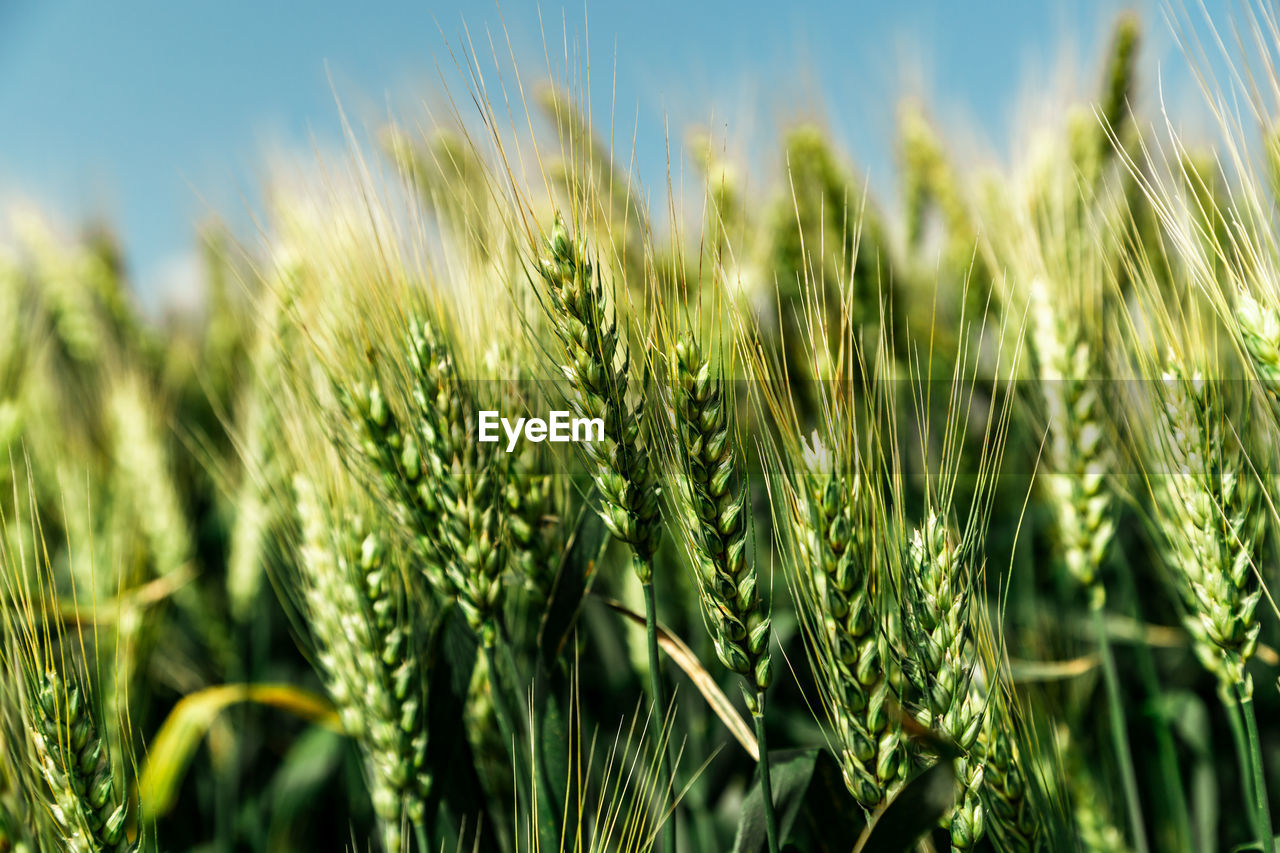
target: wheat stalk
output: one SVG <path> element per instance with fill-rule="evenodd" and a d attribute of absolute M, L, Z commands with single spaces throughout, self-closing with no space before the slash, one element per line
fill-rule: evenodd
<path fill-rule="evenodd" d="M 1184 621 L 1200 662 L 1217 677 L 1228 714 L 1236 713 L 1232 705 L 1238 701 L 1248 735 L 1248 747 L 1238 735 L 1236 743 L 1242 766 L 1251 769 L 1255 824 L 1264 839 L 1272 837 L 1265 771 L 1259 751 L 1257 724 L 1253 708 L 1253 681 L 1245 666 L 1256 650 L 1260 625 L 1255 612 L 1263 591 L 1252 584 L 1264 520 L 1256 484 L 1252 481 L 1238 429 L 1231 425 L 1220 385 L 1171 358 L 1161 386 L 1166 433 L 1162 448 L 1171 467 L 1156 498 L 1169 561 L 1187 609 Z"/>
<path fill-rule="evenodd" d="M 543 303 L 549 323 L 561 346 L 561 370 L 568 383 L 570 404 L 577 416 L 603 420 L 604 440 L 583 444 L 601 500 L 600 516 L 614 536 L 631 547 L 633 568 L 643 588 L 646 611 L 646 631 L 651 697 L 657 713 L 664 713 L 665 702 L 657 639 L 657 610 L 652 561 L 661 539 L 660 506 L 661 492 L 644 430 L 643 401 L 631 402 L 628 398 L 632 365 L 619 336 L 616 317 L 607 317 L 602 273 L 588 257 L 584 240 L 574 240 L 558 217 L 538 269 L 545 296 Z M 669 781 L 673 776 L 676 762 L 673 743 L 668 740 L 661 771 Z M 672 853 L 675 843 L 674 830 L 662 833 L 666 851 Z"/>

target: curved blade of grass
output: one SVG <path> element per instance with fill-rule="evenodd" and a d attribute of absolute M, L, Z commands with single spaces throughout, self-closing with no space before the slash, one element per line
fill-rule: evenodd
<path fill-rule="evenodd" d="M 188 695 L 178 702 L 165 721 L 150 748 L 139 783 L 139 800 L 145 817 L 153 819 L 163 815 L 172 808 L 185 773 L 199 744 L 217 717 L 233 704 L 249 702 L 277 708 L 340 733 L 342 728 L 337 715 L 328 700 L 310 691 L 288 684 L 230 684 L 210 687 Z"/>

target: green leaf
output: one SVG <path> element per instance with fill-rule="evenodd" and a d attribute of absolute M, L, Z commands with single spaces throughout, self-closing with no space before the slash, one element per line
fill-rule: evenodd
<path fill-rule="evenodd" d="M 195 751 L 215 720 L 227 707 L 242 702 L 251 702 L 285 710 L 310 721 L 320 723 L 336 731 L 342 731 L 337 716 L 327 699 L 302 688 L 285 684 L 232 684 L 209 687 L 186 696 L 175 705 L 151 745 L 139 783 L 139 801 L 144 817 L 151 819 L 164 815 L 172 806 Z"/>
<path fill-rule="evenodd" d="M 308 812 L 330 784 L 341 763 L 345 741 L 343 737 L 323 727 L 313 727 L 302 733 L 289 749 L 272 779 L 268 795 L 269 805 L 263 805 L 268 819 L 268 849 L 276 850 L 297 849 L 296 841 L 305 837 L 306 831 L 314 820 L 308 820 Z"/>
<path fill-rule="evenodd" d="M 567 696 L 568 692 L 563 676 L 557 673 L 548 673 L 540 667 L 534 676 L 534 692 L 535 710 L 534 717 L 539 795 L 537 820 L 543 849 L 558 849 L 560 845 L 559 823 L 562 815 L 565 826 L 576 826 L 578 822 L 576 797 L 583 792 L 570 790 L 572 763 L 568 745 L 573 742 L 570 722 L 562 708 L 561 696 Z"/>
<path fill-rule="evenodd" d="M 598 512 L 599 498 L 594 489 L 582 507 L 559 568 L 539 630 L 538 647 L 541 651 L 540 665 L 550 669 L 559 658 L 575 626 L 586 595 L 595 579 L 596 567 L 610 540 L 609 532 Z"/>
<path fill-rule="evenodd" d="M 1208 707 L 1201 698 L 1186 690 L 1164 691 L 1153 704 L 1153 711 L 1167 723 L 1179 740 L 1189 748 L 1193 757 L 1189 764 L 1191 810 L 1198 839 L 1197 849 L 1212 849 L 1216 844 L 1220 812 L 1220 796 L 1214 763 L 1216 757 L 1213 750 L 1211 718 Z"/>
<path fill-rule="evenodd" d="M 852 847 L 862 826 L 860 809 L 844 787 L 837 762 L 826 748 L 770 752 L 771 778 L 781 844 L 794 850 L 845 852 Z M 734 853 L 758 853 L 767 849 L 763 796 L 758 780 L 744 802 L 733 849 Z"/>
<path fill-rule="evenodd" d="M 495 851 L 497 841 L 487 814 L 484 790 L 475 769 L 475 761 L 465 727 L 463 714 L 477 655 L 477 640 L 454 607 L 436 634 L 432 648 L 427 708 L 428 730 L 426 761 L 431 770 L 433 782 L 425 809 L 436 846 L 441 839 L 450 839 L 450 846 L 456 841 L 463 850 Z"/>
<path fill-rule="evenodd" d="M 568 751 L 570 740 L 566 719 L 559 700 L 565 686 L 557 664 L 574 630 L 584 602 L 596 575 L 596 567 L 610 540 L 610 535 L 598 511 L 599 499 L 594 489 L 581 508 L 572 534 L 562 557 L 538 634 L 539 655 L 533 681 L 533 723 L 537 745 L 538 824 L 543 845 L 559 846 L 556 815 L 574 818 L 565 811 L 576 807 L 565 788 L 571 761 Z"/>
<path fill-rule="evenodd" d="M 854 848 L 855 853 L 906 853 L 914 848 L 919 839 L 935 827 L 954 805 L 956 790 L 956 779 L 953 761 L 943 760 L 926 769 L 911 780 L 873 819 Z"/>

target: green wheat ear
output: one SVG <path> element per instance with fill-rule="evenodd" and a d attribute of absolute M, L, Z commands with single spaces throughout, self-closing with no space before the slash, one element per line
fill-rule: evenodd
<path fill-rule="evenodd" d="M 980 797 L 984 780 L 984 764 L 976 749 L 986 715 L 985 699 L 975 688 L 976 661 L 971 605 L 977 575 L 971 564 L 974 557 L 972 543 L 960 541 L 945 518 L 931 509 L 922 525 L 915 529 L 908 544 L 905 563 L 912 588 L 905 594 L 903 621 L 908 652 L 905 673 L 921 698 L 920 722 L 946 734 L 965 755 L 955 762 L 963 796 L 949 819 L 953 851 L 971 850 L 985 832 L 985 811 Z"/>
<path fill-rule="evenodd" d="M 771 620 L 759 593 L 757 571 L 747 563 L 747 520 L 744 508 L 748 494 L 746 487 L 737 483 L 742 468 L 730 428 L 730 404 L 724 396 L 723 379 L 712 375 L 711 366 L 692 337 L 685 337 L 675 345 L 679 393 L 676 412 L 686 483 L 681 492 L 685 511 L 697 519 L 697 539 L 705 565 L 699 575 L 707 618 L 717 656 L 728 669 L 743 676 L 747 705 L 756 714 L 757 696 L 767 690 L 773 678 L 769 650 Z"/>
<path fill-rule="evenodd" d="M 412 596 L 397 561 L 387 554 L 387 543 L 362 515 L 332 506 L 305 477 L 294 478 L 301 531 L 299 578 L 320 668 L 347 732 L 357 740 L 366 761 L 372 806 L 378 817 L 386 851 L 402 850 L 402 824 L 423 827 L 425 799 L 432 786 L 425 765 L 427 733 L 423 692 L 426 681 L 418 626 L 425 622 L 410 609 L 423 604 Z"/>
<path fill-rule="evenodd" d="M 660 490 L 642 429 L 643 403 L 627 400 L 631 376 L 629 355 L 622 352 L 616 319 L 606 316 L 605 295 L 601 274 L 586 256 L 585 246 L 574 242 L 562 222 L 558 220 L 547 243 L 549 254 L 542 259 L 540 273 L 547 297 L 547 312 L 554 331 L 563 348 L 562 370 L 570 385 L 569 403 L 579 417 L 603 419 L 605 440 L 582 444 L 595 469 L 594 476 L 602 498 L 601 516 L 615 537 L 634 548 L 636 573 L 645 584 L 652 579 L 651 561 L 661 539 Z"/>
<path fill-rule="evenodd" d="M 1262 387 L 1273 401 L 1280 401 L 1280 314 L 1242 289 L 1238 295 L 1235 317 L 1239 326 L 1241 340 Z"/>
<path fill-rule="evenodd" d="M 401 522 L 422 553 L 421 569 L 433 590 L 459 604 L 470 626 L 488 645 L 497 634 L 502 602 L 502 573 L 506 567 L 503 501 L 506 484 L 506 468 L 466 430 L 475 408 L 449 348 L 429 320 L 411 317 L 402 350 L 410 384 L 405 417 L 394 413 L 377 378 L 338 387 L 338 392 L 358 437 L 357 443 L 371 483 L 394 508 Z"/>
<path fill-rule="evenodd" d="M 533 612 L 540 613 L 551 593 L 560 556 L 563 552 L 567 532 L 564 522 L 567 497 L 552 455 L 539 445 L 522 441 L 510 465 L 504 499 L 507 532 L 509 537 L 509 560 L 517 576 L 522 579 L 530 595 Z"/>
<path fill-rule="evenodd" d="M 1169 432 L 1167 448 L 1173 467 L 1163 478 L 1165 490 L 1159 497 L 1169 560 L 1176 573 L 1189 610 L 1185 622 L 1198 657 L 1220 680 L 1228 692 L 1237 686 L 1250 696 L 1253 682 L 1244 667 L 1255 652 L 1261 627 L 1255 612 L 1263 591 L 1253 583 L 1253 569 L 1259 557 L 1258 548 L 1265 521 L 1258 489 L 1215 383 L 1172 362 L 1165 378 L 1165 415 Z"/>
<path fill-rule="evenodd" d="M 892 680 L 897 665 L 889 656 L 892 622 L 883 619 L 877 598 L 879 584 L 884 583 L 877 534 L 879 517 L 872 493 L 859 471 L 838 471 L 834 457 L 815 436 L 799 461 L 800 476 L 790 521 L 790 541 L 797 569 L 797 586 L 812 647 L 816 673 L 840 747 L 841 766 L 846 786 L 863 807 L 872 812 L 883 804 L 901 787 L 910 769 L 906 740 L 892 709 L 899 699 Z"/>
<path fill-rule="evenodd" d="M 39 684 L 35 684 L 28 722 L 33 761 L 49 790 L 52 822 L 60 833 L 59 843 L 72 853 L 125 853 L 139 848 L 126 837 L 127 801 L 118 793 L 105 742 L 100 736 L 79 685 L 65 681 L 55 669 L 49 668 Z"/>
<path fill-rule="evenodd" d="M 1105 602 L 1105 586 L 1098 575 L 1115 532 L 1111 511 L 1112 500 L 1107 480 L 1111 470 L 1097 381 L 1091 381 L 1098 368 L 1097 357 L 1084 335 L 1078 318 L 1055 307 L 1043 278 L 1032 283 L 1032 311 L 1035 336 L 1035 354 L 1039 365 L 1040 385 L 1048 421 L 1042 477 L 1049 493 L 1064 564 L 1071 578 L 1083 589 L 1092 607 L 1101 608 Z"/>
<path fill-rule="evenodd" d="M 729 670 L 742 676 L 744 699 L 756 725 L 759 754 L 759 773 L 769 851 L 777 853 L 780 847 L 764 714 L 766 693 L 772 680 L 770 615 L 760 595 L 758 572 L 747 560 L 747 489 L 732 424 L 732 402 L 725 394 L 723 375 L 713 375 L 711 365 L 692 336 L 687 334 L 674 344 L 677 392 L 674 416 L 678 435 L 677 501 L 681 517 L 693 520 L 692 538 L 704 616 L 718 658 Z"/>
<path fill-rule="evenodd" d="M 992 835 L 1002 843 L 1005 849 L 1019 853 L 1034 853 L 1042 848 L 1043 830 L 1036 803 L 1029 792 L 1028 768 L 1017 738 L 1017 727 L 1010 708 L 1010 701 L 997 688 L 991 697 L 979 743 L 984 765 L 982 799 L 986 808 L 986 824 Z"/>

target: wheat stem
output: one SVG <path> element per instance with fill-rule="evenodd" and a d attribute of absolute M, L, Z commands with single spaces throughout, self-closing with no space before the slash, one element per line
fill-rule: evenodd
<path fill-rule="evenodd" d="M 1238 764 L 1241 772 L 1240 779 L 1243 802 L 1250 805 L 1247 812 L 1251 831 L 1258 837 L 1263 837 L 1256 807 L 1256 799 L 1253 786 L 1252 759 L 1242 718 L 1242 710 L 1234 695 L 1228 693 L 1224 687 L 1221 699 L 1229 723 Z"/>
<path fill-rule="evenodd" d="M 1188 805 L 1182 771 L 1168 720 L 1162 715 L 1157 715 L 1152 724 L 1159 764 L 1159 774 L 1165 793 L 1166 813 L 1176 829 L 1178 839 L 1184 849 L 1194 849 L 1190 810 Z M 1155 666 L 1150 645 L 1144 643 L 1134 645 L 1131 650 L 1146 696 L 1146 701 L 1159 703 L 1164 695 Z M 1120 590 L 1128 600 L 1135 602 L 1135 617 L 1142 619 L 1142 609 L 1131 572 L 1116 573 Z"/>
<path fill-rule="evenodd" d="M 1115 661 L 1105 627 L 1105 621 L 1101 602 L 1095 601 L 1092 611 L 1105 680 L 1115 756 L 1120 768 L 1134 847 L 1137 853 L 1146 853 L 1148 846 L 1124 711 Z"/>
<path fill-rule="evenodd" d="M 756 695 L 756 705 L 757 711 L 753 714 L 759 753 L 758 765 L 765 818 L 769 853 L 779 853 L 780 843 L 772 789 L 771 772 L 768 749 L 764 713 L 765 691 L 758 691 Z"/>
<path fill-rule="evenodd" d="M 1264 850 L 1275 851 L 1275 847 L 1266 782 L 1265 771 L 1256 716 L 1253 706 L 1252 689 L 1242 682 L 1237 685 L 1241 711 L 1247 731 L 1258 823 L 1261 830 L 1261 843 Z"/>
<path fill-rule="evenodd" d="M 495 642 L 490 641 L 482 645 L 488 671 L 490 691 L 495 715 L 504 744 L 513 767 L 518 764 L 519 752 L 516 740 L 516 728 L 514 724 L 514 717 L 508 704 L 502 687 Z M 513 776 L 520 789 L 520 795 L 527 803 L 529 794 L 523 773 L 515 772 Z"/>
<path fill-rule="evenodd" d="M 642 584 L 645 603 L 645 611 L 650 687 L 654 718 L 663 727 L 667 706 L 659 666 L 660 660 L 657 636 L 656 597 L 653 583 L 650 579 Z M 659 755 L 660 784 L 663 791 L 671 791 L 675 761 L 672 755 L 674 745 L 670 736 L 666 736 L 666 750 Z M 676 846 L 676 834 L 673 816 L 671 824 L 663 829 L 662 835 L 663 848 L 666 853 L 673 853 Z M 652 578 L 652 566 L 643 569 L 643 576 Z"/>
<path fill-rule="evenodd" d="M 583 444 L 602 502 L 599 513 L 612 535 L 631 546 L 634 570 L 644 589 L 650 681 L 655 720 L 666 711 L 660 671 L 652 559 L 661 540 L 660 491 L 642 424 L 643 405 L 627 400 L 632 368 L 614 317 L 608 315 L 602 274 L 589 257 L 584 240 L 574 240 L 558 217 L 539 268 L 545 294 L 544 306 L 562 350 L 562 370 L 572 389 L 568 401 L 578 416 L 602 419 L 605 440 Z M 668 737 L 666 751 L 659 759 L 661 777 L 669 790 L 674 771 L 673 745 Z M 663 832 L 664 850 L 674 851 L 674 827 Z"/>

